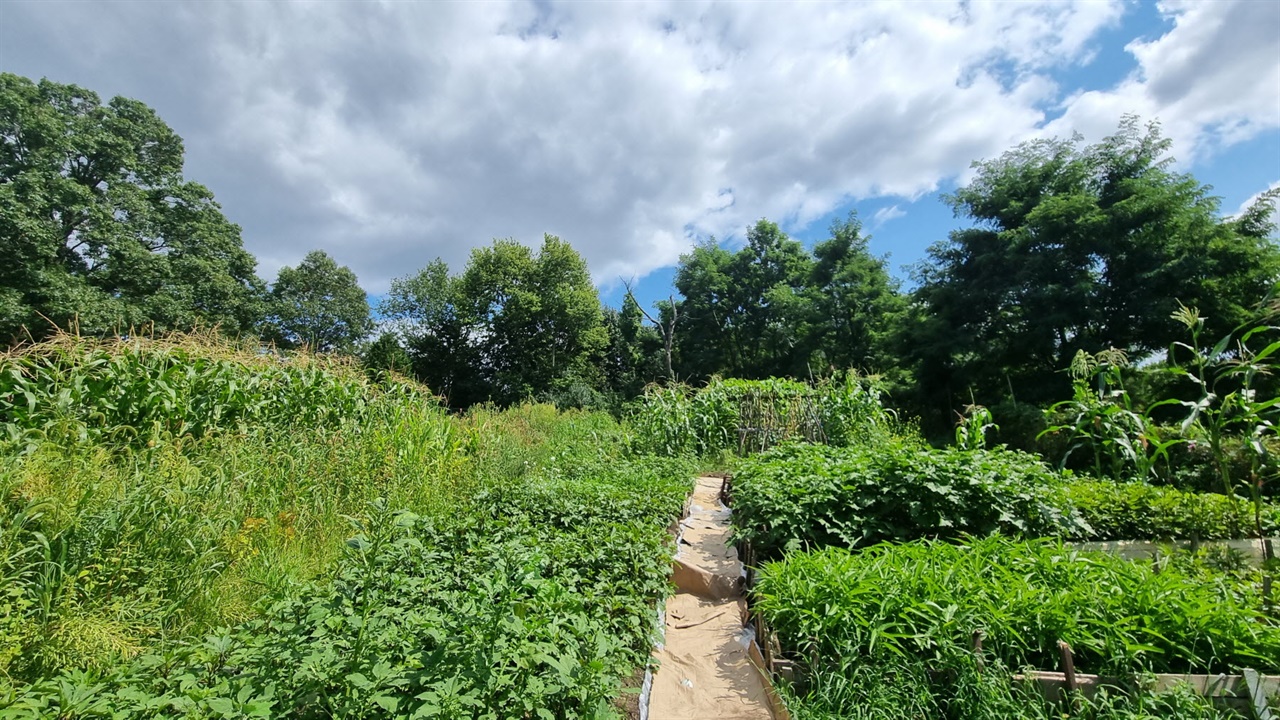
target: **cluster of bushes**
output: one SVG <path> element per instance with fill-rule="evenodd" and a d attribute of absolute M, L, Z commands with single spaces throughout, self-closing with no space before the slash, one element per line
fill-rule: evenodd
<path fill-rule="evenodd" d="M 1239 497 L 1208 493 L 1195 493 L 1143 484 L 1081 479 L 1054 470 L 1033 455 L 1004 449 L 984 450 L 935 449 L 908 437 L 843 448 L 811 444 L 788 444 L 744 460 L 734 475 L 734 521 L 738 537 L 749 542 L 764 557 L 776 557 L 786 550 L 831 546 L 854 548 L 881 542 L 999 533 L 1028 537 L 1052 536 L 1080 540 L 1148 539 L 1214 539 L 1247 537 L 1253 526 L 1253 505 Z M 1263 526 L 1273 531 L 1280 529 L 1280 507 L 1263 505 Z"/>
<path fill-rule="evenodd" d="M 756 606 L 801 667 L 802 690 L 793 711 L 804 712 L 811 703 L 821 710 L 811 716 L 866 717 L 881 691 L 858 697 L 848 686 L 868 687 L 858 680 L 902 673 L 922 684 L 906 692 L 934 712 L 918 717 L 1000 717 L 988 713 L 1018 697 L 1008 679 L 1008 669 L 1057 667 L 1059 639 L 1072 645 L 1078 671 L 1124 677 L 1136 672 L 1232 672 L 1248 666 L 1263 672 L 1280 671 L 1280 627 L 1263 615 L 1256 592 L 1225 574 L 1192 561 L 1134 562 L 1109 555 L 1074 551 L 1055 540 L 1024 541 L 994 536 L 957 543 L 929 541 L 881 545 L 855 552 L 837 548 L 789 554 L 786 559 L 763 566 L 754 593 Z M 983 653 L 997 686 L 983 688 L 974 675 L 973 633 L 984 631 Z M 1187 701 L 1174 717 L 1211 717 L 1206 701 Z M 901 707 L 888 706 L 879 717 L 900 717 Z M 1030 702 L 1020 718 L 1038 712 Z M 991 690 L 1005 699 L 993 704 Z"/>

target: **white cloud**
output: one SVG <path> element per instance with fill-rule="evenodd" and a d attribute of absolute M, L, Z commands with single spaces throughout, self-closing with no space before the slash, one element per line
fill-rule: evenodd
<path fill-rule="evenodd" d="M 1112 89 L 1083 91 L 1066 100 L 1064 116 L 1046 126 L 1047 133 L 1063 135 L 1078 130 L 1092 140 L 1113 132 L 1121 115 L 1137 113 L 1146 118 L 1160 118 L 1165 135 L 1174 140 L 1174 153 L 1184 166 L 1227 145 L 1247 140 L 1263 132 L 1280 128 L 1280 21 L 1280 3 L 1251 0 L 1222 0 L 1199 2 L 1167 0 L 1158 4 L 1162 14 L 1175 24 L 1165 35 L 1149 40 L 1134 40 L 1125 47 L 1138 61 L 1138 69 Z"/>
<path fill-rule="evenodd" d="M 1097 31 L 1118 21 L 1121 2 L 1061 1 L 1041 3 L 966 2 L 821 4 L 743 3 L 382 3 L 6 4 L 0 61 L 8 69 L 135 97 L 151 104 L 187 139 L 189 176 L 211 186 L 259 259 L 264 277 L 318 246 L 354 268 L 372 293 L 440 255 L 459 269 L 471 248 L 501 236 L 536 243 L 544 232 L 559 234 L 584 253 L 599 280 L 640 275 L 674 262 L 696 235 L 732 236 L 762 215 L 802 226 L 853 198 L 921 195 L 980 159 L 1045 130 L 1043 108 L 1060 101 L 1052 70 L 1088 60 Z M 1258 59 L 1275 42 L 1242 35 L 1241 23 L 1266 23 L 1278 2 L 1173 6 L 1178 26 L 1163 38 L 1130 45 L 1143 70 L 1112 91 L 1072 97 L 1060 126 L 1114 125 L 1120 110 L 1170 114 L 1169 129 L 1199 137 L 1210 127 L 1229 140 L 1274 125 L 1277 63 Z M 1228 87 L 1207 87 L 1195 69 L 1208 66 L 1211 81 Z M 1244 61 L 1253 62 L 1248 80 L 1234 75 Z"/>
<path fill-rule="evenodd" d="M 1244 201 L 1240 205 L 1231 217 L 1238 217 L 1259 200 L 1264 193 L 1274 191 L 1280 188 L 1280 178 L 1270 184 L 1266 189 L 1254 194 Z"/>
<path fill-rule="evenodd" d="M 906 212 L 900 209 L 899 205 L 894 204 L 877 210 L 873 215 L 871 226 L 873 229 L 879 227 L 892 220 L 906 216 Z"/>

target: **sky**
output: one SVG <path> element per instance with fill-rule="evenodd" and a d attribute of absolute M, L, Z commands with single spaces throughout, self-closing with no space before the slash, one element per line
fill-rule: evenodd
<path fill-rule="evenodd" d="M 765 216 L 808 244 L 823 239 L 832 220 L 857 212 L 877 252 L 905 282 L 930 245 L 964 224 L 939 198 L 968 180 L 972 164 L 1036 137 L 1105 138 L 1126 113 L 1160 121 L 1180 168 L 1213 187 L 1226 215 L 1280 180 L 1280 3 L 1262 0 L 985 2 L 981 0 L 834 3 L 572 2 L 77 2 L 0 0 L 0 70 L 138 99 L 151 106 L 186 142 L 186 177 L 210 187 L 267 278 L 318 248 L 354 270 L 372 296 L 439 256 L 460 272 L 472 248 L 509 236 L 536 247 L 545 232 L 561 236 L 584 256 L 605 301 L 616 306 L 629 279 L 643 304 L 668 296 L 679 255 L 711 236 L 731 249 L 741 245 L 747 227 Z"/>

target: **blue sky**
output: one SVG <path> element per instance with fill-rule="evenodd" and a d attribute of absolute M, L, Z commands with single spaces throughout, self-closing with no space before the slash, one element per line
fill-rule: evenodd
<path fill-rule="evenodd" d="M 620 303 L 620 278 L 632 278 L 644 304 L 669 295 L 672 268 L 695 242 L 712 235 L 736 247 L 748 225 L 765 216 L 808 244 L 823 237 L 831 219 L 857 210 L 878 254 L 889 254 L 895 275 L 924 256 L 925 249 L 960 224 L 937 196 L 964 181 L 970 164 L 1037 137 L 1081 134 L 1090 142 L 1110 134 L 1125 113 L 1160 120 L 1184 169 L 1215 188 L 1226 212 L 1280 180 L 1280 3 L 1257 0 L 1131 0 L 782 2 L 493 0 L 489 2 L 158 3 L 145 1 L 7 0 L 0 4 L 0 69 L 145 101 L 185 139 L 187 176 L 210 187 L 267 278 L 319 248 L 351 268 L 372 296 L 438 257 L 460 271 L 472 249 L 506 236 L 536 246 L 546 232 L 565 238 L 585 257 L 607 303 Z"/>
<path fill-rule="evenodd" d="M 942 179 L 937 190 L 913 198 L 896 196 L 848 200 L 820 218 L 802 226 L 784 227 L 791 236 L 809 246 L 827 238 L 829 225 L 856 211 L 870 237 L 870 248 L 876 255 L 888 257 L 891 270 L 905 288 L 911 287 L 911 267 L 926 259 L 928 246 L 947 237 L 948 232 L 966 225 L 965 218 L 956 218 L 941 196 L 959 186 L 956 177 Z M 1232 214 L 1254 196 L 1280 180 L 1280 130 L 1272 128 L 1242 142 L 1189 154 L 1188 162 L 1178 157 L 1180 170 L 1194 175 L 1201 183 L 1211 186 L 1213 195 L 1220 197 L 1224 214 Z M 1155 2 L 1127 3 L 1119 21 L 1097 32 L 1088 61 L 1055 68 L 1049 73 L 1055 82 L 1065 89 L 1105 90 L 1116 86 L 1139 69 L 1137 59 L 1124 46 L 1136 39 L 1155 40 L 1173 29 L 1174 18 L 1162 15 Z M 675 268 L 669 266 L 631 283 L 638 299 L 648 306 L 671 295 Z M 616 283 L 604 283 L 601 300 L 614 307 L 620 306 L 626 290 Z M 1043 104 L 1047 122 L 1062 116 L 1064 108 L 1055 101 Z M 741 246 L 741 232 L 721 239 L 721 244 L 733 250 Z M 1274 48 L 1274 62 L 1280 65 L 1280 38 Z M 1280 99 L 1275 99 L 1275 112 L 1280 115 Z"/>

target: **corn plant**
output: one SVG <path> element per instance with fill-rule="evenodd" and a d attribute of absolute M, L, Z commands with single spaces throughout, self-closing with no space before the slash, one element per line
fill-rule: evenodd
<path fill-rule="evenodd" d="M 715 379 L 706 387 L 696 390 L 682 385 L 650 386 L 643 397 L 633 405 L 628 419 L 635 431 L 635 449 L 669 456 L 685 454 L 708 456 L 729 450 L 747 455 L 793 439 L 846 445 L 893 434 L 897 429 L 896 416 L 882 406 L 878 381 L 849 372 L 810 385 L 792 380 L 773 378 L 765 380 Z"/>
<path fill-rule="evenodd" d="M 992 430 L 999 431 L 999 426 L 993 422 L 992 413 L 985 407 L 975 404 L 971 404 L 965 407 L 965 413 L 960 416 L 955 431 L 955 443 L 957 448 L 963 450 L 981 450 L 987 448 L 987 433 Z"/>
<path fill-rule="evenodd" d="M 1275 436 L 1277 417 L 1280 413 L 1280 398 L 1259 397 L 1255 385 L 1260 376 L 1273 372 L 1280 341 L 1273 341 L 1259 349 L 1254 349 L 1249 342 L 1279 333 L 1280 328 L 1266 321 L 1280 317 L 1280 301 L 1273 301 L 1256 321 L 1221 339 L 1210 349 L 1204 351 L 1201 338 L 1205 320 L 1196 309 L 1182 306 L 1171 316 L 1189 330 L 1190 343 L 1175 342 L 1169 353 L 1172 370 L 1193 382 L 1199 393 L 1199 398 L 1180 403 L 1189 411 L 1180 426 L 1185 434 L 1194 430 L 1206 439 L 1225 492 L 1233 495 L 1241 484 L 1255 502 L 1254 524 L 1258 534 L 1262 533 L 1260 517 L 1264 482 L 1268 471 L 1274 472 L 1274 460 L 1270 455 L 1266 439 Z M 1243 434 L 1252 453 L 1252 465 L 1249 478 L 1232 478 L 1223 442 L 1227 434 L 1234 431 Z"/>
<path fill-rule="evenodd" d="M 1037 439 L 1050 435 L 1067 435 L 1068 446 L 1058 465 L 1064 468 L 1075 452 L 1082 449 L 1092 454 L 1091 472 L 1098 477 L 1147 480 L 1156 476 L 1162 461 L 1167 468 L 1170 448 L 1182 441 L 1181 437 L 1164 439 L 1149 415 L 1150 411 L 1177 401 L 1163 400 L 1144 410 L 1137 409 L 1123 384 L 1123 371 L 1129 367 L 1129 360 L 1123 352 L 1113 348 L 1093 355 L 1082 350 L 1077 353 L 1069 370 L 1073 380 L 1073 399 L 1053 404 L 1045 414 L 1050 424 Z"/>

